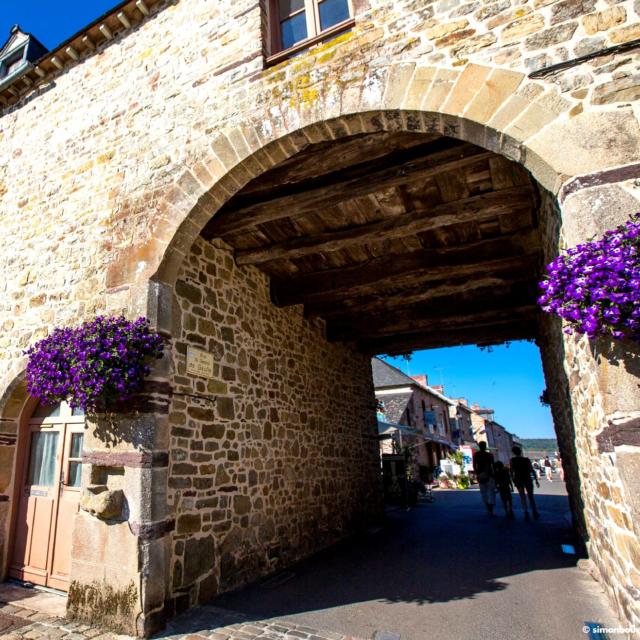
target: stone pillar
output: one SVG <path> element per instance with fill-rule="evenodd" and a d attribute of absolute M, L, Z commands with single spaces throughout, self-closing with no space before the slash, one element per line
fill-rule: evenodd
<path fill-rule="evenodd" d="M 175 524 L 167 502 L 167 482 L 169 458 L 168 415 L 172 389 L 169 383 L 170 345 L 166 346 L 164 358 L 157 363 L 142 392 L 134 398 L 111 408 L 108 414 L 88 417 L 84 445 L 81 508 L 75 519 L 72 543 L 72 561 L 67 616 L 117 632 L 147 637 L 164 627 L 170 556 L 170 536 Z M 141 291 L 129 291 L 129 316 L 147 315 L 161 334 L 171 308 L 163 305 L 162 286 L 151 283 Z M 122 293 L 118 291 L 115 299 L 122 302 Z"/>

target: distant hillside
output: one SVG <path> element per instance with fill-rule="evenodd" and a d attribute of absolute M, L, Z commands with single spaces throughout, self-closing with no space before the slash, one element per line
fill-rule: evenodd
<path fill-rule="evenodd" d="M 558 450 L 557 440 L 551 438 L 547 439 L 539 438 L 540 439 L 532 438 L 529 439 L 521 437 L 520 442 L 525 451 L 536 451 L 540 452 L 547 451 L 552 453 Z"/>

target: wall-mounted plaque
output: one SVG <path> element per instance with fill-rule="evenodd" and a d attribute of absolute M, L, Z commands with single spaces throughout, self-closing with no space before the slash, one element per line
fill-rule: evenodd
<path fill-rule="evenodd" d="M 186 369 L 187 373 L 206 378 L 213 378 L 213 369 L 214 361 L 213 354 L 190 346 L 187 346 L 187 358 Z"/>

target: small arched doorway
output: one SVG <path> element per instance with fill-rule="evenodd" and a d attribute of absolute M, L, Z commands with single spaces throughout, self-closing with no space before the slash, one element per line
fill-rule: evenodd
<path fill-rule="evenodd" d="M 26 417 L 21 428 L 21 446 L 18 455 L 15 498 L 17 505 L 13 530 L 13 542 L 9 567 L 9 576 L 26 582 L 62 590 L 68 590 L 71 555 L 71 538 L 73 522 L 80 501 L 83 437 L 85 422 L 84 412 L 64 402 L 55 406 L 38 404 L 30 416 Z"/>

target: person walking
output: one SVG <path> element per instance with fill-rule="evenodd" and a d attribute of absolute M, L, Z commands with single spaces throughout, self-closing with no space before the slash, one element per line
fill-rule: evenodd
<path fill-rule="evenodd" d="M 536 480 L 539 480 L 540 476 L 540 470 L 541 468 L 539 462 L 535 459 L 532 464 Z"/>
<path fill-rule="evenodd" d="M 558 455 L 557 460 L 557 465 L 556 467 L 559 475 L 559 479 L 563 482 L 564 482 L 564 471 L 562 463 L 562 460 Z"/>
<path fill-rule="evenodd" d="M 510 519 L 514 518 L 512 506 L 512 493 L 514 489 L 510 473 L 501 461 L 497 461 L 494 466 L 495 472 L 495 479 L 496 487 L 501 499 L 505 512 L 505 516 Z"/>
<path fill-rule="evenodd" d="M 494 516 L 493 512 L 495 504 L 495 499 L 496 489 L 494 477 L 494 459 L 492 454 L 486 450 L 487 446 L 487 442 L 479 442 L 479 449 L 473 457 L 473 467 L 479 486 L 482 499 L 489 515 Z"/>
<path fill-rule="evenodd" d="M 522 455 L 522 451 L 519 446 L 515 446 L 511 449 L 514 455 L 511 459 L 510 465 L 513 482 L 519 494 L 522 507 L 525 515 L 524 519 L 529 521 L 529 514 L 527 502 L 527 497 L 529 502 L 534 519 L 538 519 L 539 515 L 534 496 L 533 483 L 535 478 L 535 484 L 539 488 L 539 483 L 537 479 L 530 459 Z"/>
<path fill-rule="evenodd" d="M 547 480 L 547 481 L 552 482 L 552 465 L 550 460 L 548 456 L 547 455 L 544 459 L 544 466 L 545 476 Z"/>

